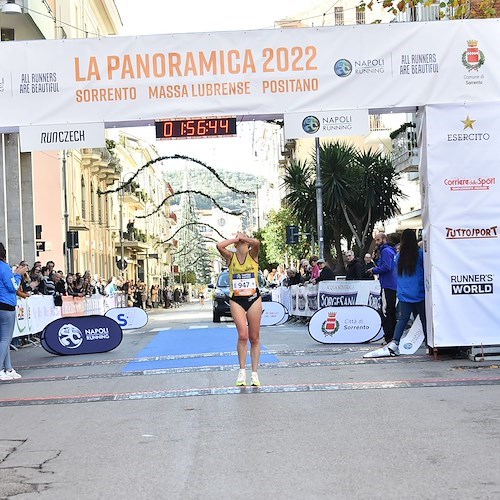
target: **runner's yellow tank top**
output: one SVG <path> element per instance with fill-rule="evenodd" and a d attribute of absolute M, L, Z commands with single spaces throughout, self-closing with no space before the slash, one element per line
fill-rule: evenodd
<path fill-rule="evenodd" d="M 229 266 L 230 286 L 230 297 L 234 296 L 245 297 L 254 295 L 258 289 L 258 263 L 248 253 L 243 264 L 239 263 L 236 253 L 233 253 Z"/>

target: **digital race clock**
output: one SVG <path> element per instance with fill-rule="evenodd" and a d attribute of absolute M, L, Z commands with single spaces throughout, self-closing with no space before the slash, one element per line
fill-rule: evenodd
<path fill-rule="evenodd" d="M 156 134 L 156 139 L 203 138 L 227 136 L 232 136 L 236 135 L 236 117 L 211 117 L 209 118 L 193 118 L 183 119 L 159 120 L 155 122 Z"/>

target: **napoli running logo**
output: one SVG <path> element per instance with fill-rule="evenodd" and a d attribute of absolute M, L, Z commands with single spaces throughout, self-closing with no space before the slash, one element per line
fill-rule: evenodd
<path fill-rule="evenodd" d="M 65 324 L 59 329 L 58 334 L 58 339 L 61 345 L 70 349 L 74 349 L 79 347 L 83 341 L 83 335 L 81 331 L 75 326 L 71 324 Z"/>
<path fill-rule="evenodd" d="M 305 132 L 309 134 L 313 134 L 317 132 L 319 130 L 320 126 L 320 122 L 318 118 L 314 116 L 310 115 L 306 117 L 305 117 L 302 122 L 302 127 Z"/>
<path fill-rule="evenodd" d="M 334 71 L 336 75 L 342 78 L 344 78 L 350 75 L 352 71 L 352 65 L 350 61 L 346 59 L 341 59 L 337 60 L 334 66 Z"/>
<path fill-rule="evenodd" d="M 325 322 L 323 322 L 322 327 L 322 331 L 325 336 L 329 336 L 331 337 L 336 333 L 337 333 L 340 327 L 340 323 L 337 320 L 336 316 L 336 312 L 331 312 L 333 313 L 328 313 L 328 316 Z"/>

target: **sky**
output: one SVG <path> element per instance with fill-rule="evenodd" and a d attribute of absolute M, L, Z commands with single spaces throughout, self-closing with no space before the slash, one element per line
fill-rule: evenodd
<path fill-rule="evenodd" d="M 317 1 L 293 0 L 252 0 L 247 2 L 235 0 L 183 0 L 176 2 L 172 0 L 115 0 L 122 19 L 124 35 L 226 31 L 273 28 L 276 20 L 291 16 L 304 11 L 307 5 L 317 4 Z"/>
<path fill-rule="evenodd" d="M 183 0 L 176 2 L 169 0 L 115 0 L 123 23 L 122 35 L 129 35 L 223 31 L 232 31 L 256 29 L 272 29 L 276 20 L 294 16 L 298 13 L 304 11 L 308 5 L 317 5 L 318 1 L 292 0 L 253 0 L 246 2 L 235 0 Z M 160 155 L 180 154 L 196 158 L 217 169 L 241 171 L 250 168 L 258 175 L 266 175 L 266 167 L 256 163 L 248 134 L 252 134 L 253 126 L 248 122 L 238 127 L 240 137 L 234 138 L 178 140 L 172 141 L 156 141 L 153 127 L 129 130 L 133 134 L 155 144 Z"/>

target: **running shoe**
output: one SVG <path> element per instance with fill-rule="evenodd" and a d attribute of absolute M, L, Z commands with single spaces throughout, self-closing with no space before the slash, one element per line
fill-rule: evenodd
<path fill-rule="evenodd" d="M 0 380 L 4 381 L 8 380 L 12 380 L 14 378 L 9 375 L 3 370 L 1 370 L 0 373 Z"/>
<path fill-rule="evenodd" d="M 9 369 L 11 370 L 7 370 L 5 373 L 13 379 L 20 379 L 21 377 L 22 376 L 13 369 Z"/>
<path fill-rule="evenodd" d="M 259 387 L 261 384 L 257 372 L 252 372 L 251 377 L 251 386 L 254 386 Z"/>
<path fill-rule="evenodd" d="M 246 373 L 245 369 L 240 369 L 238 375 L 236 383 L 236 386 L 246 386 Z"/>
<path fill-rule="evenodd" d="M 393 356 L 399 356 L 399 348 L 398 344 L 394 341 L 390 341 L 387 345 L 386 347 L 389 351 L 392 357 Z"/>

